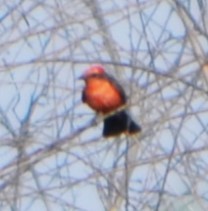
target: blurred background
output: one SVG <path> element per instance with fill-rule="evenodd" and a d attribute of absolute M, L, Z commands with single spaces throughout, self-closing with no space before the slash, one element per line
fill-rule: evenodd
<path fill-rule="evenodd" d="M 204 0 L 77 0 L 0 0 L 0 160 L 0 210 L 17 211 L 56 211 L 60 210 L 81 211 L 175 211 L 208 210 L 208 95 L 208 2 Z M 105 67 L 107 72 L 115 77 L 122 84 L 129 98 L 128 108 L 135 121 L 142 126 L 142 133 L 134 136 L 122 136 L 106 139 L 102 137 L 102 118 L 97 116 L 91 109 L 81 102 L 81 93 L 84 83 L 77 78 L 93 63 L 102 63 Z"/>

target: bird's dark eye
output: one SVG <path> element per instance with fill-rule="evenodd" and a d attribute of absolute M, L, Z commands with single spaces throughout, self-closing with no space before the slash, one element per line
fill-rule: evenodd
<path fill-rule="evenodd" d="M 95 73 L 90 76 L 95 78 L 98 77 L 100 77 L 98 76 L 100 75 Z"/>

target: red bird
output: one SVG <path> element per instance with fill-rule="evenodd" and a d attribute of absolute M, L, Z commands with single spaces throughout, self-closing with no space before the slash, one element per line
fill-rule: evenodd
<path fill-rule="evenodd" d="M 111 76 L 106 73 L 104 67 L 101 65 L 97 64 L 92 66 L 88 69 L 87 69 L 83 76 L 79 77 L 85 81 L 85 87 L 82 93 L 82 101 L 90 106 L 94 110 L 99 113 L 103 114 L 108 116 L 104 120 L 103 136 L 106 137 L 118 135 L 122 133 L 133 134 L 141 131 L 141 127 L 134 122 L 129 115 L 126 110 L 123 110 L 116 112 L 116 110 L 127 104 L 127 98 L 123 89 L 119 83 Z M 109 113 L 115 112 L 116 113 L 111 114 Z"/>

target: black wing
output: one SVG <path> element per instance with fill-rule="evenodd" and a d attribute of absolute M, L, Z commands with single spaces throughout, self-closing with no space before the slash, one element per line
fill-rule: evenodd
<path fill-rule="evenodd" d="M 125 102 L 126 104 L 127 98 L 127 97 L 123 88 L 117 81 L 113 76 L 109 75 L 106 74 L 106 77 L 116 89 L 117 89 L 121 96 L 121 98 L 124 104 Z"/>
<path fill-rule="evenodd" d="M 85 103 L 86 101 L 86 95 L 84 91 L 82 93 L 82 102 Z"/>

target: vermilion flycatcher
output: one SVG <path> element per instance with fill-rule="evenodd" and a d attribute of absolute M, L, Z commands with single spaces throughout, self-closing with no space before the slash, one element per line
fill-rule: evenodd
<path fill-rule="evenodd" d="M 104 67 L 101 65 L 97 64 L 91 66 L 86 71 L 83 76 L 79 77 L 85 81 L 85 86 L 82 93 L 82 101 L 88 104 L 91 108 L 97 112 L 107 116 L 104 120 L 103 136 L 106 137 L 118 135 L 122 133 L 133 134 L 141 131 L 141 127 L 134 122 L 129 115 L 125 109 L 116 112 L 116 110 L 127 104 L 127 98 L 123 89 L 119 83 L 111 76 L 106 73 Z"/>

